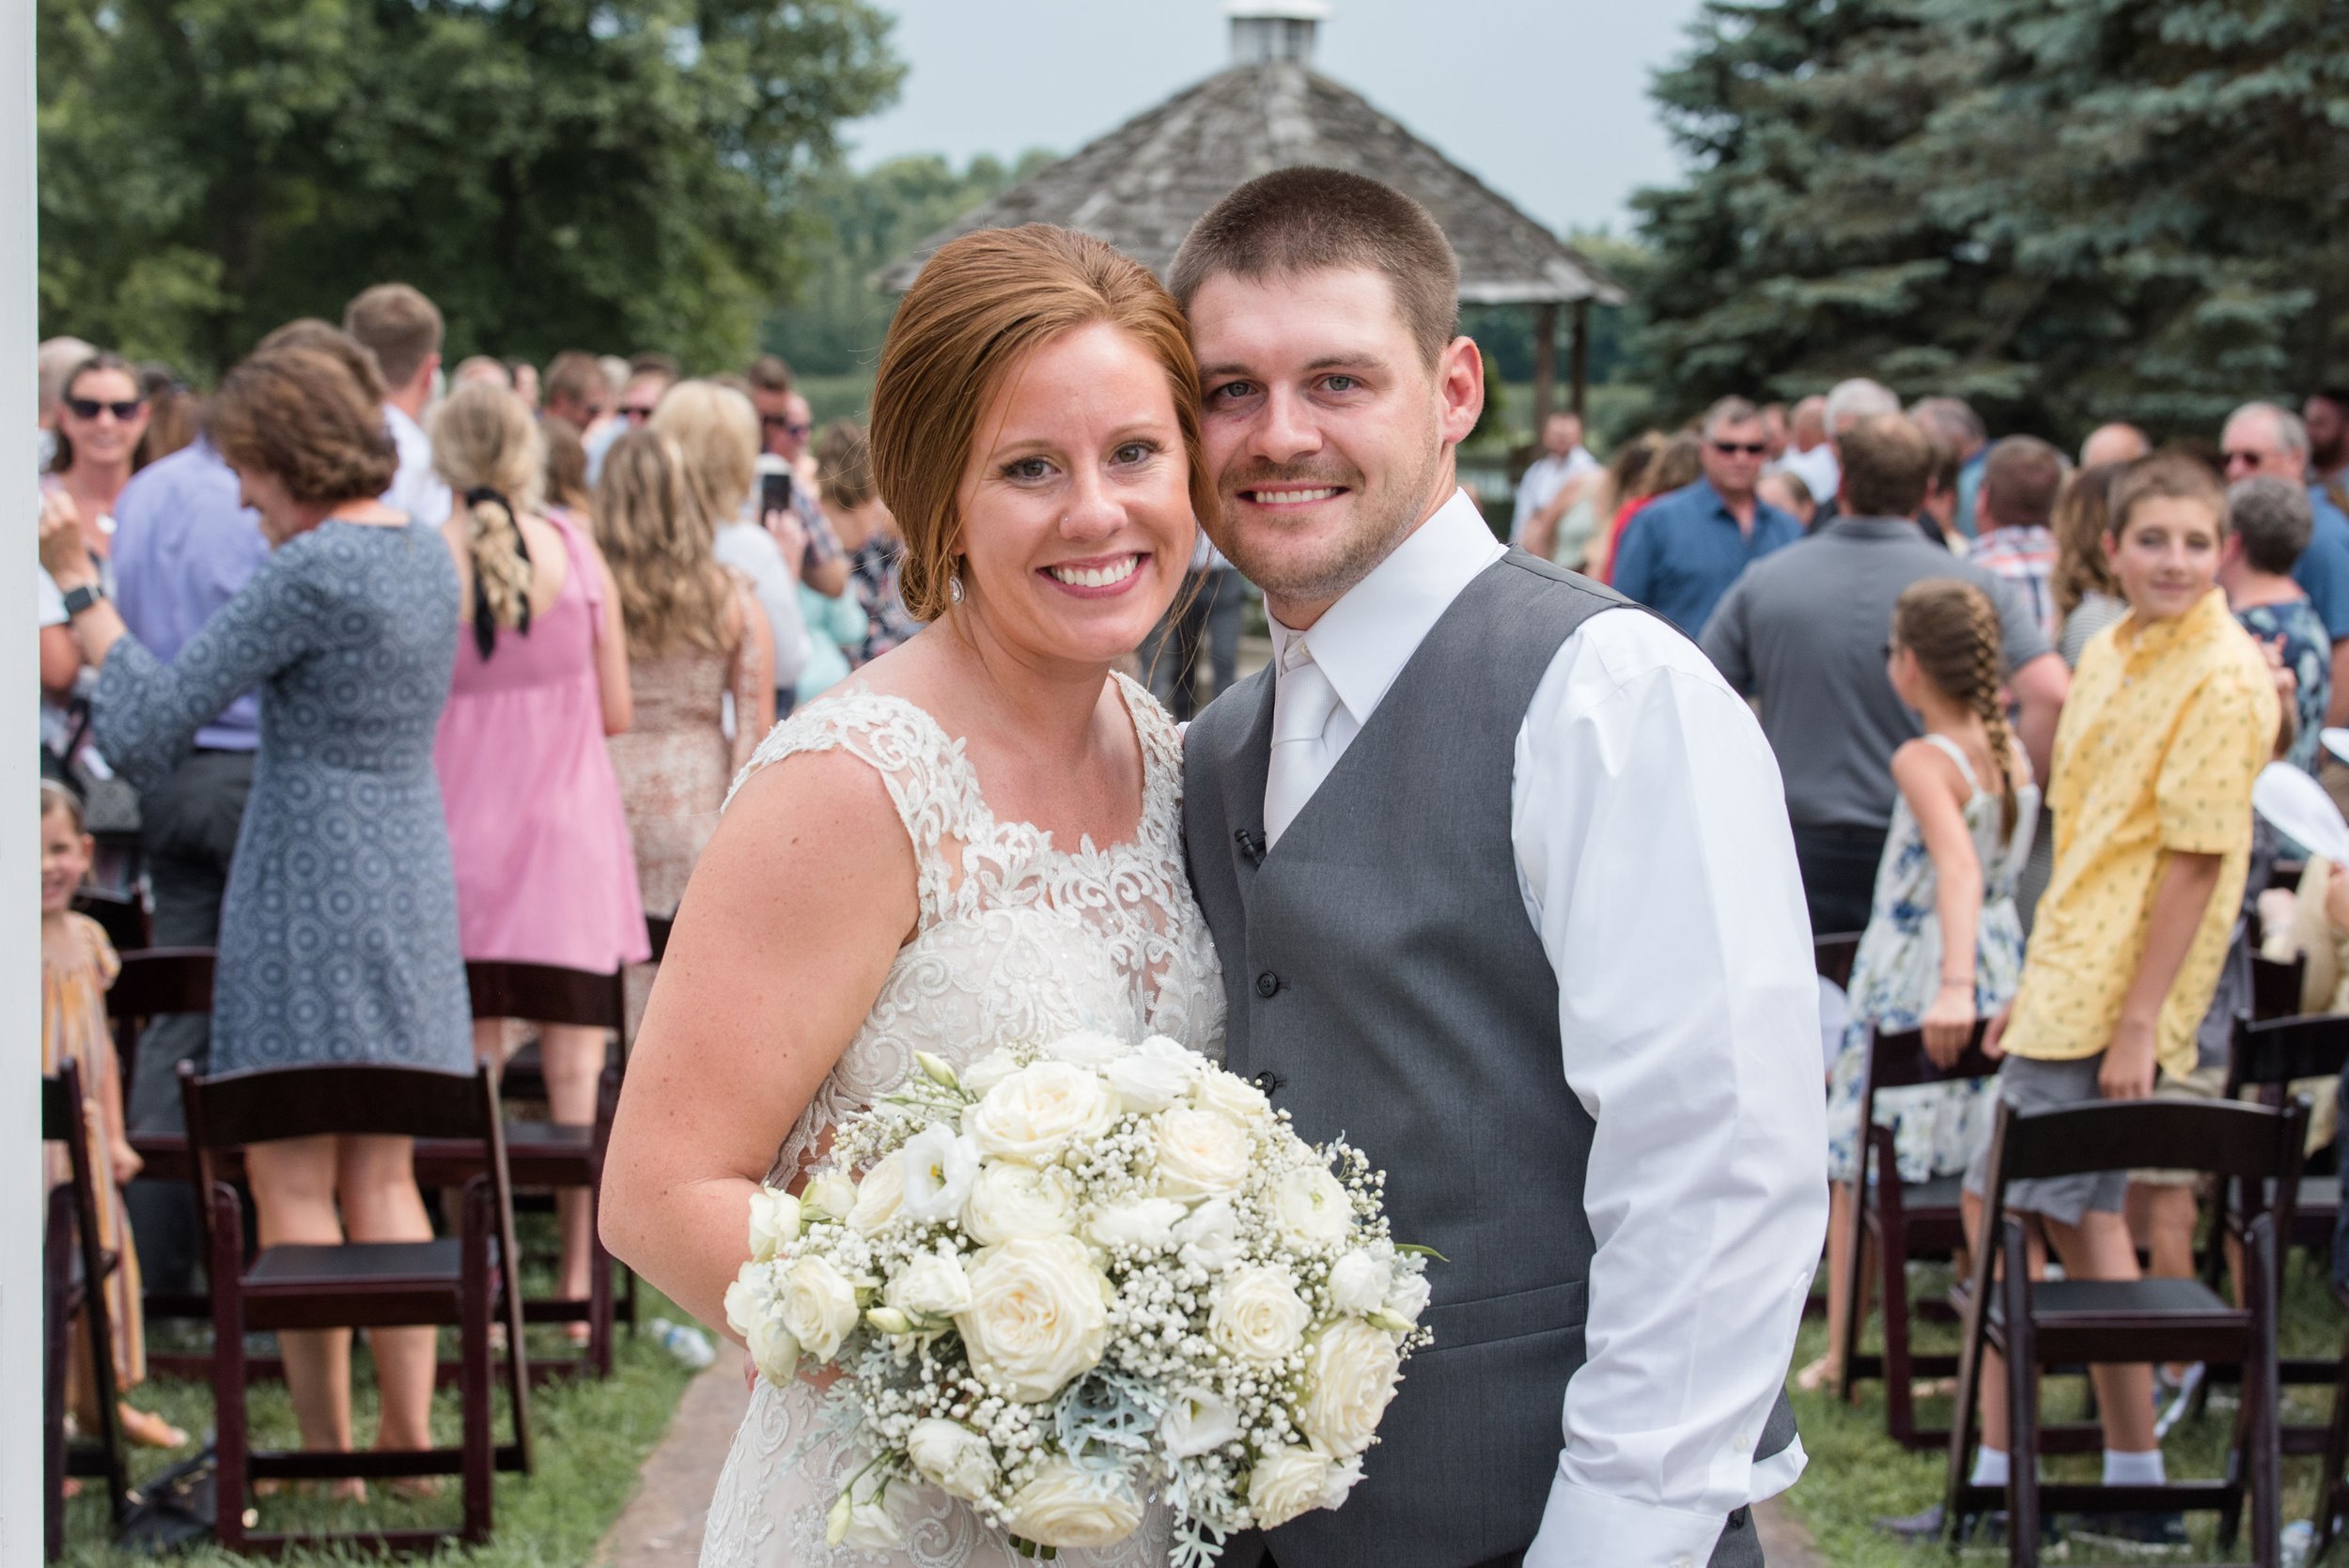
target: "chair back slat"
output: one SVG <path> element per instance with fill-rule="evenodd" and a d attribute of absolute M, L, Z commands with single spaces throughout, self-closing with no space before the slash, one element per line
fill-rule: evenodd
<path fill-rule="evenodd" d="M 2282 1179 L 2297 1171 L 2298 1140 L 2288 1132 L 2295 1116 L 2264 1107 L 2225 1102 L 2148 1101 L 2092 1103 L 2021 1113 L 2002 1104 L 2004 1177 L 2011 1181 L 2146 1168 L 2181 1170 L 2260 1180 Z"/>
<path fill-rule="evenodd" d="M 476 1018 L 513 1018 L 536 1022 L 618 1030 L 625 1017 L 624 987 L 619 972 L 600 973 L 550 965 L 498 961 L 476 961 L 466 964 L 473 1016 Z"/>
<path fill-rule="evenodd" d="M 212 1003 L 214 952 L 211 948 L 151 948 L 121 953 L 120 970 L 106 997 L 108 1014 L 117 1021 L 144 1021 L 162 1015 L 186 1013 L 210 1014 Z"/>
<path fill-rule="evenodd" d="M 1853 932 L 1823 935 L 1814 938 L 1814 963 L 1819 976 L 1839 987 L 1847 987 L 1862 934 Z"/>
<path fill-rule="evenodd" d="M 2349 1015 L 2314 1015 L 2252 1022 L 2237 1019 L 2229 1073 L 2236 1087 L 2280 1086 L 2304 1079 L 2338 1076 L 2349 1063 Z"/>
<path fill-rule="evenodd" d="M 264 1068 L 199 1078 L 190 1063 L 180 1068 L 191 1146 L 201 1154 L 292 1138 L 340 1135 L 484 1140 L 500 1129 L 483 1125 L 482 1102 L 474 1084 L 481 1073 L 457 1074 L 412 1067 L 371 1064 L 331 1064 Z"/>
<path fill-rule="evenodd" d="M 1921 1031 L 1874 1033 L 1869 1059 L 1869 1083 L 1874 1090 L 1909 1087 L 1936 1082 L 1970 1080 L 1996 1076 L 1999 1061 L 1983 1053 L 1983 1043 L 1988 1020 L 1977 1019 L 1962 1056 L 1946 1069 L 1935 1063 L 1925 1048 Z"/>
<path fill-rule="evenodd" d="M 2295 956 L 2288 961 L 2268 959 L 2255 955 L 2250 958 L 2251 1017 L 2258 1020 L 2291 1018 L 2302 1015 L 2306 965 L 2305 956 Z"/>
<path fill-rule="evenodd" d="M 135 895 L 90 887 L 77 889 L 71 897 L 71 908 L 98 923 L 118 954 L 147 948 L 151 939 L 148 912 Z"/>
<path fill-rule="evenodd" d="M 58 1076 L 44 1076 L 41 1080 L 40 1109 L 41 1114 L 41 1140 L 45 1142 L 69 1141 L 81 1125 L 77 1110 L 79 1099 L 78 1068 L 69 1060 L 61 1064 Z"/>

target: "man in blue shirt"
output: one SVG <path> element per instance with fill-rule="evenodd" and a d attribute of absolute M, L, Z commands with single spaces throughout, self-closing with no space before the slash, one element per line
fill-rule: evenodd
<path fill-rule="evenodd" d="M 2328 722 L 2336 726 L 2349 722 L 2349 519 L 2310 478 L 2310 443 L 2306 427 L 2298 415 L 2276 403 L 2253 402 L 2239 407 L 2227 420 L 2220 442 L 2230 485 L 2261 474 L 2279 478 L 2309 490 L 2313 517 L 2312 534 L 2291 575 L 2305 591 L 2332 641 L 2332 691 Z"/>
<path fill-rule="evenodd" d="M 215 613 L 241 589 L 269 553 L 256 513 L 241 505 L 239 478 L 208 442 L 200 440 L 133 475 L 117 502 L 113 552 L 119 611 L 131 633 L 160 660 L 173 660 Z M 258 732 L 258 695 L 248 691 L 198 732 L 194 749 L 161 784 L 140 796 L 142 843 L 153 905 L 153 937 L 159 946 L 216 946 L 221 902 L 252 776 Z M 150 1289 L 189 1289 L 201 1234 L 192 1197 L 183 1182 L 138 1181 L 127 1192 L 145 1280 Z M 178 1131 L 181 1125 L 176 1066 L 183 1058 L 204 1063 L 209 1046 L 209 1019 L 201 1014 L 158 1018 L 142 1037 L 125 1110 L 130 1127 L 141 1131 Z"/>
<path fill-rule="evenodd" d="M 1754 489 L 1766 456 L 1766 433 L 1758 409 L 1744 397 L 1723 397 L 1707 411 L 1701 427 L 1701 458 L 1705 477 L 1686 488 L 1655 499 L 1631 519 L 1617 554 L 1610 582 L 1617 590 L 1660 613 L 1692 636 L 1701 632 L 1720 598 L 1750 563 L 1802 537 L 1802 526 L 1793 516 L 1758 500 Z"/>

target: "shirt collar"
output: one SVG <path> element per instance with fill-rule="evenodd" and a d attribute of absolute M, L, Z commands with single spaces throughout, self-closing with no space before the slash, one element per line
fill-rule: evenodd
<path fill-rule="evenodd" d="M 2165 620 L 2144 621 L 2133 612 L 2115 626 L 2115 641 L 2128 657 L 2149 657 L 2171 650 L 2186 641 L 2198 641 L 2212 634 L 2217 627 L 2235 625 L 2223 591 L 2215 587 L 2185 613 Z"/>
<path fill-rule="evenodd" d="M 1904 541 L 1925 538 L 1916 520 L 1906 518 L 1866 517 L 1838 514 L 1822 526 L 1822 532 L 1837 536 L 1872 539 L 1896 539 Z"/>
<path fill-rule="evenodd" d="M 1277 666 L 1286 668 L 1297 662 L 1290 650 L 1301 642 L 1356 722 L 1365 724 L 1380 699 L 1455 598 L 1477 576 L 1506 553 L 1465 490 L 1458 489 L 1366 576 L 1330 606 L 1309 630 L 1299 632 L 1268 616 Z"/>

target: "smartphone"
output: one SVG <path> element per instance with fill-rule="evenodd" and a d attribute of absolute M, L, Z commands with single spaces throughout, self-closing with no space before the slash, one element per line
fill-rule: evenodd
<path fill-rule="evenodd" d="M 793 476 L 787 468 L 764 472 L 761 476 L 761 516 L 777 511 L 790 509 L 793 498 Z"/>

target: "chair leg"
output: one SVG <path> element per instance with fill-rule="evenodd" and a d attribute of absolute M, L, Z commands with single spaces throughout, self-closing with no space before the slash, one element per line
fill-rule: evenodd
<path fill-rule="evenodd" d="M 1858 1363 L 1862 1339 L 1860 1320 L 1865 1297 L 1862 1285 L 1873 1217 L 1868 1213 L 1868 1194 L 1856 1183 L 1849 1207 L 1845 1277 L 1843 1286 L 1843 1328 L 1837 1343 L 1830 1347 L 1838 1370 L 1837 1393 L 1846 1405 L 1857 1405 L 1859 1399 Z"/>
<path fill-rule="evenodd" d="M 1907 1256 L 1906 1226 L 1896 1217 L 1886 1228 L 1880 1243 L 1881 1287 L 1888 1434 L 1905 1449 L 1914 1445 L 1916 1425 L 1910 1315 L 1906 1271 Z"/>
<path fill-rule="evenodd" d="M 2010 1561 L 2014 1568 L 2039 1568 L 2040 1503 L 2037 1458 L 2039 1443 L 2039 1375 L 2035 1329 L 2030 1318 L 2029 1250 L 2018 1230 L 2009 1232 L 2006 1279 L 2001 1281 L 2006 1319 L 2008 1397 L 2009 1508 L 2008 1530 Z"/>
<path fill-rule="evenodd" d="M 2322 1560 L 2339 1536 L 2343 1471 L 2349 1467 L 2349 1337 L 2345 1337 L 2335 1384 L 2333 1405 L 2327 1426 L 2327 1436 L 2318 1482 L 2317 1531 L 2311 1560 Z"/>
<path fill-rule="evenodd" d="M 216 1457 L 215 1484 L 217 1539 L 225 1550 L 241 1555 L 246 1542 L 244 1519 L 248 1492 L 248 1446 L 245 1343 L 241 1310 L 242 1216 L 234 1189 L 216 1182 L 211 1190 L 212 1214 L 210 1226 L 214 1344 L 212 1357 Z"/>
<path fill-rule="evenodd" d="M 54 1561 L 63 1554 L 66 1464 L 65 1404 L 70 1342 L 70 1310 L 65 1283 L 70 1267 L 66 1229 L 70 1210 L 53 1201 L 45 1241 L 47 1310 L 44 1315 L 44 1395 L 43 1424 L 44 1561 Z M 66 1197 L 66 1188 L 59 1188 L 54 1197 Z"/>
<path fill-rule="evenodd" d="M 588 1361 L 599 1378 L 610 1378 L 614 1369 L 614 1315 L 613 1280 L 614 1261 L 601 1243 L 599 1230 L 599 1186 L 589 1188 L 589 1237 L 590 1264 Z"/>
<path fill-rule="evenodd" d="M 2247 1419 L 2257 1405 L 2257 1420 L 2247 1420 L 2244 1441 L 2251 1445 L 2248 1471 L 2253 1560 L 2260 1568 L 2278 1568 L 2280 1552 L 2281 1509 L 2280 1487 L 2280 1392 L 2278 1367 L 2279 1272 L 2271 1215 L 2262 1215 L 2255 1222 L 2245 1286 L 2252 1319 L 2251 1364 L 2244 1367 L 2242 1403 Z"/>
<path fill-rule="evenodd" d="M 494 1452 L 490 1331 L 492 1315 L 490 1278 L 491 1219 L 488 1213 L 487 1182 L 477 1182 L 469 1187 L 462 1258 L 459 1395 L 462 1429 L 463 1519 L 460 1538 L 471 1545 L 488 1542 L 491 1529 Z"/>

